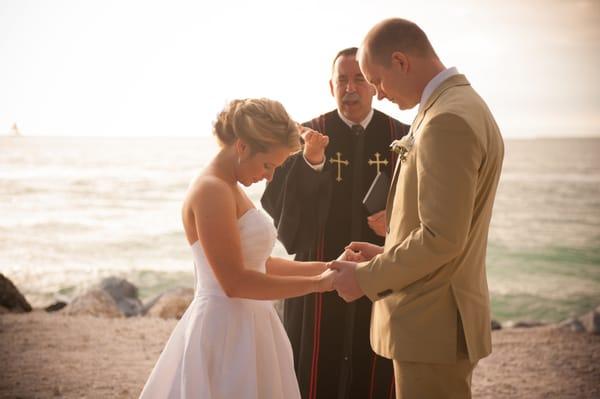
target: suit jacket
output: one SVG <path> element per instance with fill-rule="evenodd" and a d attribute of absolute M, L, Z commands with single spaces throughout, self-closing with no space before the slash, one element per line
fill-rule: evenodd
<path fill-rule="evenodd" d="M 491 112 L 463 75 L 455 75 L 443 82 L 432 94 L 419 112 L 411 129 L 415 142 L 401 168 L 395 169 L 387 205 L 387 232 L 383 253 L 357 267 L 356 274 L 360 287 L 373 302 L 371 326 L 371 341 L 374 351 L 383 356 L 401 361 L 452 363 L 456 361 L 457 347 L 457 322 L 462 320 L 470 361 L 475 361 L 491 353 L 491 318 L 485 264 L 489 225 L 504 154 L 503 140 Z"/>

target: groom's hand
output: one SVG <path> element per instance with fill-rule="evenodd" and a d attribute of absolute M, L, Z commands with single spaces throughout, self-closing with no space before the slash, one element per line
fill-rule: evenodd
<path fill-rule="evenodd" d="M 356 252 L 350 249 L 346 248 L 344 251 L 336 260 L 341 261 L 357 262 L 362 262 L 368 260 L 364 258 L 360 252 Z"/>
<path fill-rule="evenodd" d="M 383 247 L 373 244 L 366 242 L 351 242 L 347 247 L 346 245 L 344 254 L 350 252 L 356 254 L 362 258 L 362 259 L 356 261 L 368 261 L 377 255 L 383 253 Z M 351 258 L 347 260 L 352 260 Z"/>
<path fill-rule="evenodd" d="M 363 296 L 364 294 L 356 279 L 355 271 L 357 264 L 353 262 L 341 261 L 334 261 L 329 263 L 329 268 L 338 271 L 333 283 L 333 287 L 337 290 L 339 296 L 343 298 L 347 302 L 351 302 Z"/>

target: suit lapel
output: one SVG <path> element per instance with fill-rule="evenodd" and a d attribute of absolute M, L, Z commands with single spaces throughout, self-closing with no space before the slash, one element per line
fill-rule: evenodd
<path fill-rule="evenodd" d="M 390 188 L 388 192 L 386 204 L 386 226 L 388 226 L 391 218 L 391 214 L 393 206 L 393 200 L 398 179 L 400 169 L 401 165 L 401 161 L 398 156 L 395 166 L 391 184 L 390 183 Z M 413 132 L 414 121 L 410 128 L 407 136 L 410 136 Z"/>
<path fill-rule="evenodd" d="M 392 211 L 393 207 L 393 200 L 397 183 L 400 166 L 401 161 L 398 158 L 394 171 L 393 179 L 388 192 L 386 204 L 386 226 L 389 226 Z"/>

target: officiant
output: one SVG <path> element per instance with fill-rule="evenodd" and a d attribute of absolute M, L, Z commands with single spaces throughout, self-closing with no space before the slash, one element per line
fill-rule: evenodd
<path fill-rule="evenodd" d="M 362 75 L 356 59 L 357 48 L 349 48 L 338 52 L 333 61 L 330 90 L 337 103 L 337 109 L 316 117 L 303 125 L 309 128 L 303 137 L 305 141 L 303 151 L 290 158 L 276 171 L 261 200 L 263 207 L 274 219 L 279 238 L 288 252 L 298 260 L 313 260 L 328 261 L 337 258 L 351 241 L 366 241 L 382 245 L 386 227 L 384 208 L 370 213 L 361 202 L 379 172 L 391 176 L 396 162 L 396 154 L 390 151 L 390 143 L 408 133 L 410 127 L 371 107 L 375 90 Z M 372 304 L 367 298 L 348 304 L 334 292 L 287 299 L 284 305 L 284 324 L 293 348 L 296 373 L 303 398 L 388 398 L 394 395 L 394 378 L 392 362 L 373 353 L 368 339 Z"/>

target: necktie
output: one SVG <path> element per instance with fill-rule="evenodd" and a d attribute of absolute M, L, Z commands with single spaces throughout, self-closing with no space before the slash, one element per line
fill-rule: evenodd
<path fill-rule="evenodd" d="M 351 129 L 355 136 L 358 136 L 364 133 L 364 128 L 359 124 L 354 124 L 356 125 L 352 125 Z"/>

